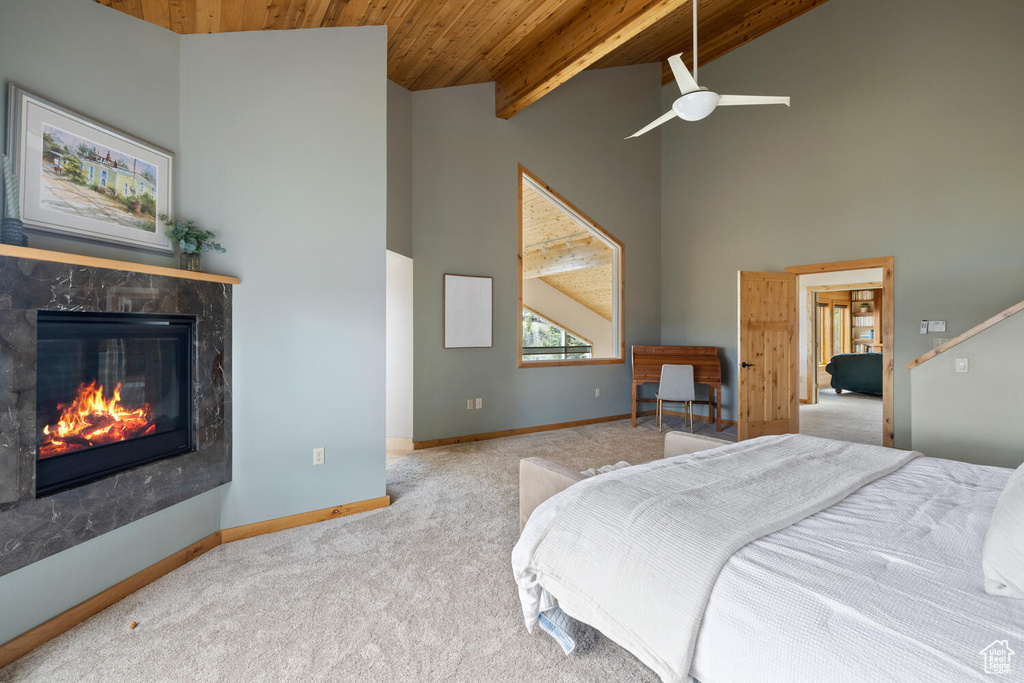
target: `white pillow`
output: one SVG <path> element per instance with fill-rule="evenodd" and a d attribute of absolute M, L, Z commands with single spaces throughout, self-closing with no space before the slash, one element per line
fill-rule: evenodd
<path fill-rule="evenodd" d="M 996 504 L 983 545 L 982 564 L 985 580 L 985 590 L 988 594 L 1020 599 L 1024 599 L 1024 465 L 1020 466 L 1010 477 Z"/>

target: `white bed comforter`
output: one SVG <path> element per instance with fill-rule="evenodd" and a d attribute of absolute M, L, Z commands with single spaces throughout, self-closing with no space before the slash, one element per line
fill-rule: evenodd
<path fill-rule="evenodd" d="M 825 510 L 748 545 L 736 552 L 720 573 L 704 615 L 690 671 L 703 683 L 937 683 L 967 681 L 1004 683 L 1024 681 L 1024 601 L 985 594 L 981 566 L 981 546 L 995 502 L 1013 470 L 924 457 L 916 459 Z M 1007 640 L 1015 654 L 1011 674 L 986 675 L 983 650 L 996 640 Z"/>
<path fill-rule="evenodd" d="M 513 567 L 528 628 L 532 631 L 540 613 L 557 603 L 569 615 L 595 627 L 637 656 L 666 682 L 679 683 L 688 680 L 694 646 L 708 599 L 723 566 L 737 550 L 750 542 L 787 527 L 834 504 L 869 483 L 900 468 L 918 453 L 795 435 L 764 437 L 688 456 L 667 459 L 617 471 L 580 482 L 543 503 L 532 515 L 512 554 Z"/>

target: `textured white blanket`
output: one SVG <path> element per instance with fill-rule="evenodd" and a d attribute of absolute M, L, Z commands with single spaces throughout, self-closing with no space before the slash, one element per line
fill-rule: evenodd
<path fill-rule="evenodd" d="M 695 454 L 624 469 L 582 481 L 543 503 L 532 515 L 511 557 L 528 629 L 533 630 L 540 612 L 556 603 L 569 615 L 593 626 L 637 656 L 666 682 L 685 682 L 703 613 L 719 573 L 732 554 L 748 543 L 823 510 L 867 484 L 900 468 L 919 453 L 796 435 L 764 437 Z"/>

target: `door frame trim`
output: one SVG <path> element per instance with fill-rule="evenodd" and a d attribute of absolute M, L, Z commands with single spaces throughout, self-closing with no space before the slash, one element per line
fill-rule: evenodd
<path fill-rule="evenodd" d="M 875 268 L 883 268 L 882 290 L 883 403 L 882 445 L 892 447 L 894 443 L 894 345 L 894 256 L 870 258 L 787 267 L 784 272 L 800 275 Z"/>

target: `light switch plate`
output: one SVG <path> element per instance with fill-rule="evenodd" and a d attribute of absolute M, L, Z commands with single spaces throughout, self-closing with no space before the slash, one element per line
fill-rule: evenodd
<path fill-rule="evenodd" d="M 921 320 L 920 333 L 923 334 L 927 334 L 928 332 L 929 325 L 929 321 L 925 320 Z"/>
<path fill-rule="evenodd" d="M 969 358 L 956 358 L 955 367 L 955 371 L 958 373 L 969 373 Z"/>
<path fill-rule="evenodd" d="M 928 322 L 928 332 L 946 332 L 946 321 L 942 320 L 933 320 Z"/>

